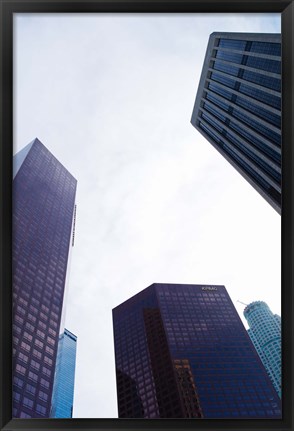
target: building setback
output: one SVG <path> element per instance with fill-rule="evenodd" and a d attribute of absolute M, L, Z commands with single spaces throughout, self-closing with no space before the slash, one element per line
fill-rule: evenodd
<path fill-rule="evenodd" d="M 191 123 L 237 170 L 272 206 L 277 212 L 281 213 L 281 34 L 225 33 L 212 33 L 209 40 L 192 116 Z"/>
<path fill-rule="evenodd" d="M 66 169 L 46 148 L 39 140 L 35 139 L 14 157 L 13 202 L 13 418 L 40 418 L 49 417 L 57 351 L 69 253 L 77 181 Z"/>
<path fill-rule="evenodd" d="M 76 335 L 72 334 L 69 330 L 65 329 L 63 334 L 60 335 L 58 348 L 54 382 L 52 398 L 51 412 L 50 417 L 53 418 L 72 418 L 73 410 L 74 388 L 76 357 L 77 338 Z"/>
<path fill-rule="evenodd" d="M 244 310 L 244 315 L 249 325 L 248 333 L 265 367 L 280 398 L 281 398 L 281 320 L 279 316 L 273 314 L 267 304 L 262 301 L 255 301 L 248 305 Z"/>
<path fill-rule="evenodd" d="M 119 418 L 281 418 L 280 400 L 224 286 L 185 285 L 175 284 L 154 284 L 139 293 L 113 309 L 114 338 L 117 386 L 118 412 Z"/>

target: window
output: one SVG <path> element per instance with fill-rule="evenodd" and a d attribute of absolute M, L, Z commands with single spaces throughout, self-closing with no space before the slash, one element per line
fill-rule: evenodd
<path fill-rule="evenodd" d="M 37 413 L 38 413 L 44 416 L 46 413 L 46 408 L 42 406 L 39 404 L 37 404 L 36 409 Z"/>
<path fill-rule="evenodd" d="M 49 382 L 46 380 L 42 378 L 41 377 L 40 384 L 46 388 L 49 388 Z"/>
<path fill-rule="evenodd" d="M 48 394 L 42 391 L 39 391 L 39 398 L 44 401 L 47 401 L 48 399 Z"/>
<path fill-rule="evenodd" d="M 23 375 L 25 375 L 26 370 L 27 369 L 19 364 L 16 364 L 16 371 L 17 371 Z"/>
<path fill-rule="evenodd" d="M 25 326 L 28 330 L 33 331 L 34 331 L 35 328 L 34 327 L 31 323 L 27 322 Z"/>
<path fill-rule="evenodd" d="M 51 348 L 47 346 L 46 345 L 45 351 L 46 349 L 46 352 L 52 355 L 54 354 L 54 350 Z"/>
<path fill-rule="evenodd" d="M 28 334 L 30 333 L 24 332 L 24 335 L 23 336 L 26 340 L 31 341 L 32 341 L 32 337 L 33 339 L 32 335 Z"/>
<path fill-rule="evenodd" d="M 21 388 L 23 387 L 24 381 L 20 378 L 15 376 L 13 380 L 13 383 L 17 386 Z"/>
<path fill-rule="evenodd" d="M 40 363 L 36 362 L 38 361 L 32 360 L 31 363 L 31 365 L 34 369 L 39 370 L 40 366 Z"/>
<path fill-rule="evenodd" d="M 55 337 L 56 335 L 56 331 L 52 330 L 54 329 L 49 328 L 49 333 L 53 336 Z"/>
<path fill-rule="evenodd" d="M 28 377 L 32 380 L 36 382 L 38 379 L 38 375 L 30 371 L 29 372 Z"/>
<path fill-rule="evenodd" d="M 46 356 L 44 358 L 44 362 L 49 365 L 52 365 L 53 361 L 49 358 Z"/>
<path fill-rule="evenodd" d="M 46 331 L 46 324 L 44 324 L 44 323 L 40 321 L 39 323 L 39 327 L 45 331 Z"/>
<path fill-rule="evenodd" d="M 40 341 L 36 339 L 35 341 L 35 345 L 40 348 L 43 348 L 44 345 L 43 342 Z"/>
<path fill-rule="evenodd" d="M 21 397 L 21 394 L 17 392 L 13 392 L 13 400 L 17 402 L 19 402 Z"/>
<path fill-rule="evenodd" d="M 28 361 L 28 356 L 24 355 L 26 354 L 20 353 L 19 354 L 18 359 L 19 359 L 24 362 L 27 363 Z"/>
<path fill-rule="evenodd" d="M 44 339 L 45 337 L 45 333 L 39 330 L 37 330 L 37 334 L 40 338 Z"/>
<path fill-rule="evenodd" d="M 28 414 L 24 412 L 20 412 L 20 418 L 30 418 L 32 417 Z"/>
<path fill-rule="evenodd" d="M 21 324 L 25 323 L 24 322 L 24 319 L 17 315 L 15 317 L 15 321 Z"/>
<path fill-rule="evenodd" d="M 50 337 L 47 338 L 48 343 L 52 345 L 53 347 L 55 344 L 55 340 Z"/>
<path fill-rule="evenodd" d="M 26 397 L 24 397 L 23 402 L 23 404 L 24 406 L 32 408 L 33 406 L 33 401 L 30 399 Z"/>
<path fill-rule="evenodd" d="M 42 353 L 35 349 L 33 349 L 33 353 L 34 357 L 35 357 L 39 359 L 41 359 Z"/>
<path fill-rule="evenodd" d="M 35 323 L 36 321 L 36 317 L 29 313 L 27 317 L 29 318 L 27 319 Z"/>
<path fill-rule="evenodd" d="M 34 395 L 36 392 L 36 387 L 30 384 L 27 384 L 26 387 L 26 392 L 30 393 Z"/>
<path fill-rule="evenodd" d="M 51 376 L 51 371 L 47 368 L 43 366 L 42 370 L 43 374 L 49 377 Z"/>

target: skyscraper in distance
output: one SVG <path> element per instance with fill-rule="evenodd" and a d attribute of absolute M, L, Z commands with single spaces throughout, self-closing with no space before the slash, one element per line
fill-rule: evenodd
<path fill-rule="evenodd" d="M 77 181 L 37 138 L 30 143 L 14 157 L 13 202 L 13 418 L 40 418 L 49 417 L 62 310 L 66 281 L 68 261 L 71 245 L 71 237 Z"/>
<path fill-rule="evenodd" d="M 58 347 L 54 383 L 52 397 L 51 413 L 49 417 L 56 418 L 72 418 L 73 412 L 74 387 L 75 377 L 76 353 L 77 341 L 77 337 L 66 328 L 61 336 L 60 334 Z"/>
<path fill-rule="evenodd" d="M 281 396 L 281 321 L 279 316 L 274 315 L 266 303 L 262 301 L 255 301 L 248 305 L 244 310 L 244 315 L 249 325 L 248 333 L 265 367 L 280 398 Z"/>
<path fill-rule="evenodd" d="M 244 418 L 281 418 L 280 400 L 236 310 L 224 286 L 167 284 L 156 284 L 152 285 L 113 309 L 114 338 L 117 386 L 118 411 L 119 417 L 138 418 Z"/>
<path fill-rule="evenodd" d="M 281 34 L 245 33 L 212 33 L 209 40 L 193 111 L 191 120 L 192 124 L 220 153 L 266 200 L 277 212 L 281 212 Z"/>

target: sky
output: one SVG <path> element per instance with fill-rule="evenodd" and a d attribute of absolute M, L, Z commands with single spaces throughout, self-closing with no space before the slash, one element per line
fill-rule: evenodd
<path fill-rule="evenodd" d="M 244 324 L 242 303 L 264 300 L 274 313 L 280 314 L 281 292 L 281 220 L 279 215 L 213 147 L 195 130 L 190 121 L 209 35 L 215 31 L 280 33 L 280 14 L 14 14 L 14 153 L 37 137 L 73 175 L 78 180 L 75 244 L 71 252 L 65 326 L 78 337 L 74 406 L 73 416 L 77 418 L 117 418 L 116 388 L 112 320 L 111 309 L 153 283 L 206 284 L 225 285 Z"/>

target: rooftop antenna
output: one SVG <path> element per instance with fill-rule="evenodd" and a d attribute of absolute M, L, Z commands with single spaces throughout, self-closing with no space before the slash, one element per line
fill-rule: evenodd
<path fill-rule="evenodd" d="M 239 303 L 244 305 L 247 306 L 249 305 L 247 304 L 246 304 L 238 300 L 236 301 L 239 302 Z"/>

